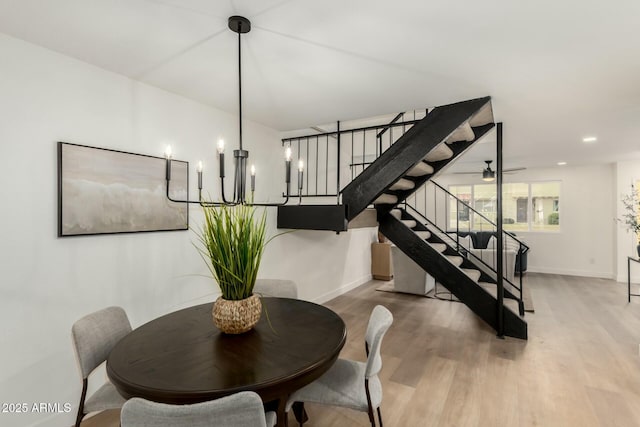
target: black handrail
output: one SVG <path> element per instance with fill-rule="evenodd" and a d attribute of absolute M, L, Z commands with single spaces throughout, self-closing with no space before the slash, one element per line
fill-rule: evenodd
<path fill-rule="evenodd" d="M 385 126 L 382 129 L 376 136 L 377 138 L 381 138 L 384 134 L 391 126 L 392 125 L 398 121 L 399 119 L 404 117 L 405 112 L 400 112 L 402 113 L 399 113 Z"/>
<path fill-rule="evenodd" d="M 462 251 L 459 249 L 464 247 L 459 244 L 459 237 L 456 232 L 457 237 L 455 240 L 450 236 L 448 235 L 447 231 L 443 230 L 436 224 L 412 206 L 406 201 L 402 203 L 406 210 L 411 209 L 411 215 L 416 216 L 426 224 L 428 224 L 440 232 L 441 236 L 445 236 L 456 244 L 455 250 L 459 252 L 460 255 L 466 258 L 473 257 L 478 262 L 485 266 L 497 276 L 497 271 L 483 260 L 476 255 L 469 251 L 469 247 Z M 518 286 L 503 276 L 503 280 L 515 289 L 520 293 L 518 301 L 522 302 L 522 282 L 520 282 L 520 286 Z M 520 271 L 520 276 L 523 274 Z"/>
<path fill-rule="evenodd" d="M 448 195 L 452 197 L 465 207 L 473 212 L 478 215 L 490 225 L 496 227 L 496 224 L 489 219 L 481 213 L 465 202 L 450 192 L 433 180 L 429 181 Z M 514 234 L 504 229 L 504 234 L 506 234 L 510 237 L 516 241 L 521 245 L 521 249 L 524 248 L 523 253 L 525 253 L 531 248 L 523 242 Z"/>
<path fill-rule="evenodd" d="M 521 314 L 524 314 L 524 304 L 522 296 L 523 282 L 523 277 L 522 260 L 524 255 L 530 248 L 511 233 L 503 230 L 503 236 L 507 235 L 519 243 L 517 254 L 519 254 L 518 259 L 518 269 L 519 287 L 515 285 L 509 280 L 504 278 L 504 273 L 502 276 L 510 285 L 519 290 L 520 296 L 518 300 Z M 447 196 L 455 201 L 458 207 L 457 212 L 460 212 L 460 205 L 464 206 L 470 210 L 476 213 L 492 227 L 495 228 L 495 224 L 490 220 L 453 194 L 432 180 L 430 182 L 434 184 L 434 191 L 440 190 Z M 425 208 L 424 214 L 417 209 L 417 192 L 413 193 L 412 198 L 415 202 L 415 206 L 410 205 L 409 199 L 404 201 L 404 205 L 409 207 L 421 217 L 434 225 L 438 230 L 443 231 L 437 224 L 426 217 L 427 195 L 427 183 L 422 188 L 424 194 Z M 456 236 L 460 230 L 459 223 L 459 214 L 456 214 Z M 479 260 L 495 273 L 497 278 L 498 273 L 494 269 L 487 265 L 484 261 Z M 436 205 L 438 197 L 434 192 L 434 209 Z M 459 248 L 459 239 L 456 239 L 456 248 Z M 494 258 L 494 262 L 498 261 Z M 437 209 L 434 210 L 437 214 Z M 448 230 L 448 225 L 445 226 Z"/>

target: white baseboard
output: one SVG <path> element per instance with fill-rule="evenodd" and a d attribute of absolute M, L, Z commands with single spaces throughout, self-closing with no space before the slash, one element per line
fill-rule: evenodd
<path fill-rule="evenodd" d="M 322 304 L 347 292 L 371 280 L 372 280 L 372 275 L 369 274 L 349 283 L 346 284 L 336 289 L 319 296 L 313 299 L 312 301 L 318 304 Z"/>
<path fill-rule="evenodd" d="M 627 274 L 626 272 L 618 276 L 614 279 L 618 282 L 622 283 L 627 284 L 628 278 Z M 636 284 L 640 283 L 640 276 L 632 274 L 631 278 L 631 282 L 632 284 Z"/>
<path fill-rule="evenodd" d="M 527 268 L 527 272 L 536 273 L 552 274 L 563 275 L 575 276 L 588 277 L 608 279 L 615 280 L 615 275 L 611 272 L 599 272 L 579 270 L 547 268 L 531 266 L 531 265 Z"/>

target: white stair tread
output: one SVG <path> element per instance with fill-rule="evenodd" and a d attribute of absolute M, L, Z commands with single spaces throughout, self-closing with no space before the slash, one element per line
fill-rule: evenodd
<path fill-rule="evenodd" d="M 420 238 L 423 240 L 425 240 L 431 237 L 431 233 L 427 231 L 419 230 L 414 233 Z"/>
<path fill-rule="evenodd" d="M 394 217 L 399 220 L 401 220 L 402 211 L 399 209 L 392 209 L 390 212 L 390 214 Z"/>
<path fill-rule="evenodd" d="M 409 190 L 414 188 L 415 187 L 415 183 L 413 181 L 402 178 L 401 178 L 390 187 L 389 186 L 389 190 L 395 191 L 396 190 Z"/>
<path fill-rule="evenodd" d="M 425 158 L 425 160 L 431 162 L 445 160 L 450 158 L 453 156 L 453 152 L 445 143 L 441 143 L 434 148 L 434 149 L 429 152 Z"/>
<path fill-rule="evenodd" d="M 460 141 L 472 141 L 476 138 L 472 128 L 468 121 L 467 121 L 457 128 L 445 141 L 445 142 L 449 144 Z"/>
<path fill-rule="evenodd" d="M 409 228 L 412 228 L 416 226 L 417 224 L 415 220 L 401 220 L 402 223 Z"/>
<path fill-rule="evenodd" d="M 396 196 L 394 195 L 383 193 L 378 198 L 374 200 L 373 204 L 396 204 L 398 200 Z"/>
<path fill-rule="evenodd" d="M 481 275 L 481 273 L 479 270 L 473 269 L 469 269 L 463 268 L 462 271 L 473 280 L 477 283 Z"/>
<path fill-rule="evenodd" d="M 469 124 L 474 127 L 479 126 L 485 125 L 494 121 L 491 102 L 487 102 L 480 110 L 473 115 L 469 121 Z"/>
<path fill-rule="evenodd" d="M 440 243 L 429 243 L 431 246 L 439 252 L 444 252 L 447 248 L 448 247 L 444 244 Z"/>
<path fill-rule="evenodd" d="M 432 174 L 434 171 L 433 167 L 426 163 L 422 161 L 415 166 L 406 173 L 407 176 L 416 177 Z"/>
<path fill-rule="evenodd" d="M 446 258 L 453 264 L 457 266 L 460 266 L 463 262 L 463 258 L 459 256 L 451 255 L 446 255 Z"/>

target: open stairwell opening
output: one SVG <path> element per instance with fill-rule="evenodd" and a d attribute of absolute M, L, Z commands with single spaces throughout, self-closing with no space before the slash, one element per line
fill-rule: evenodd
<path fill-rule="evenodd" d="M 423 112 L 400 113 L 389 122 L 352 129 L 341 129 L 339 121 L 335 130 L 297 137 L 283 139 L 283 145 L 291 147 L 298 157 L 306 157 L 308 166 L 304 194 L 292 195 L 301 201 L 297 206 L 283 206 L 278 208 L 277 224 L 279 228 L 345 231 L 356 226 L 375 226 L 401 250 L 501 335 L 527 339 L 527 325 L 523 318 L 504 305 L 504 297 L 519 301 L 519 311 L 522 316 L 522 283 L 505 273 L 503 256 L 497 256 L 493 261 L 460 245 L 458 237 L 453 239 L 449 225 L 439 224 L 436 217 L 429 217 L 429 211 L 438 212 L 437 197 L 430 202 L 425 192 L 429 188 L 448 198 L 455 197 L 432 181 L 435 177 L 495 127 L 490 96 L 434 108 Z M 501 213 L 493 226 L 497 238 L 496 253 L 502 253 L 507 236 L 503 231 Z M 497 185 L 501 187 L 501 157 L 498 158 Z M 418 209 L 418 201 L 425 201 L 425 210 Z M 499 123 L 498 136 L 501 153 L 501 127 Z M 457 237 L 460 231 L 459 227 L 452 231 Z M 522 251 L 525 246 L 516 239 Z M 452 203 L 464 203 L 458 199 Z"/>

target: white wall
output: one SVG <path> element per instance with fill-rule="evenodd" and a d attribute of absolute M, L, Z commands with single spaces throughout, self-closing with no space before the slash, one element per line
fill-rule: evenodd
<path fill-rule="evenodd" d="M 57 238 L 57 184 L 56 141 L 62 141 L 161 156 L 167 142 L 172 144 L 176 158 L 195 162 L 205 154 L 205 189 L 217 186 L 217 168 L 213 157 L 215 141 L 220 135 L 233 142 L 237 133 L 237 117 L 134 81 L 42 48 L 0 34 L 0 94 L 0 154 L 4 166 L 0 168 L 1 232 L 0 321 L 3 329 L 0 345 L 0 402 L 73 404 L 72 414 L 0 414 L 0 426 L 72 425 L 80 392 L 80 379 L 70 339 L 71 324 L 82 315 L 109 305 L 124 306 L 134 327 L 169 311 L 214 299 L 218 292 L 211 280 L 198 275 L 208 272 L 193 247 L 194 233 L 187 231 Z M 290 278 L 299 281 L 301 297 L 321 302 L 369 278 L 369 244 L 372 239 L 370 230 L 340 234 L 302 231 L 279 237 L 268 246 L 259 276 Z M 257 198 L 276 200 L 282 191 L 283 171 L 278 131 L 252 123 L 245 123 L 245 142 L 258 169 Z M 200 222 L 198 209 L 191 210 L 191 226 Z M 274 233 L 274 209 L 269 210 L 270 233 Z M 192 175 L 192 196 L 197 182 Z"/>
<path fill-rule="evenodd" d="M 568 166 L 543 169 L 530 169 L 510 175 L 505 175 L 505 182 L 530 182 L 555 180 L 561 182 L 560 208 L 561 231 L 557 232 L 517 232 L 531 248 L 528 258 L 528 271 L 535 272 L 609 278 L 615 277 L 614 251 L 615 247 L 615 198 L 612 192 L 614 185 L 614 165 L 593 165 L 574 167 Z M 436 178 L 437 182 L 446 187 L 451 184 L 478 183 L 465 176 L 449 175 Z"/>

